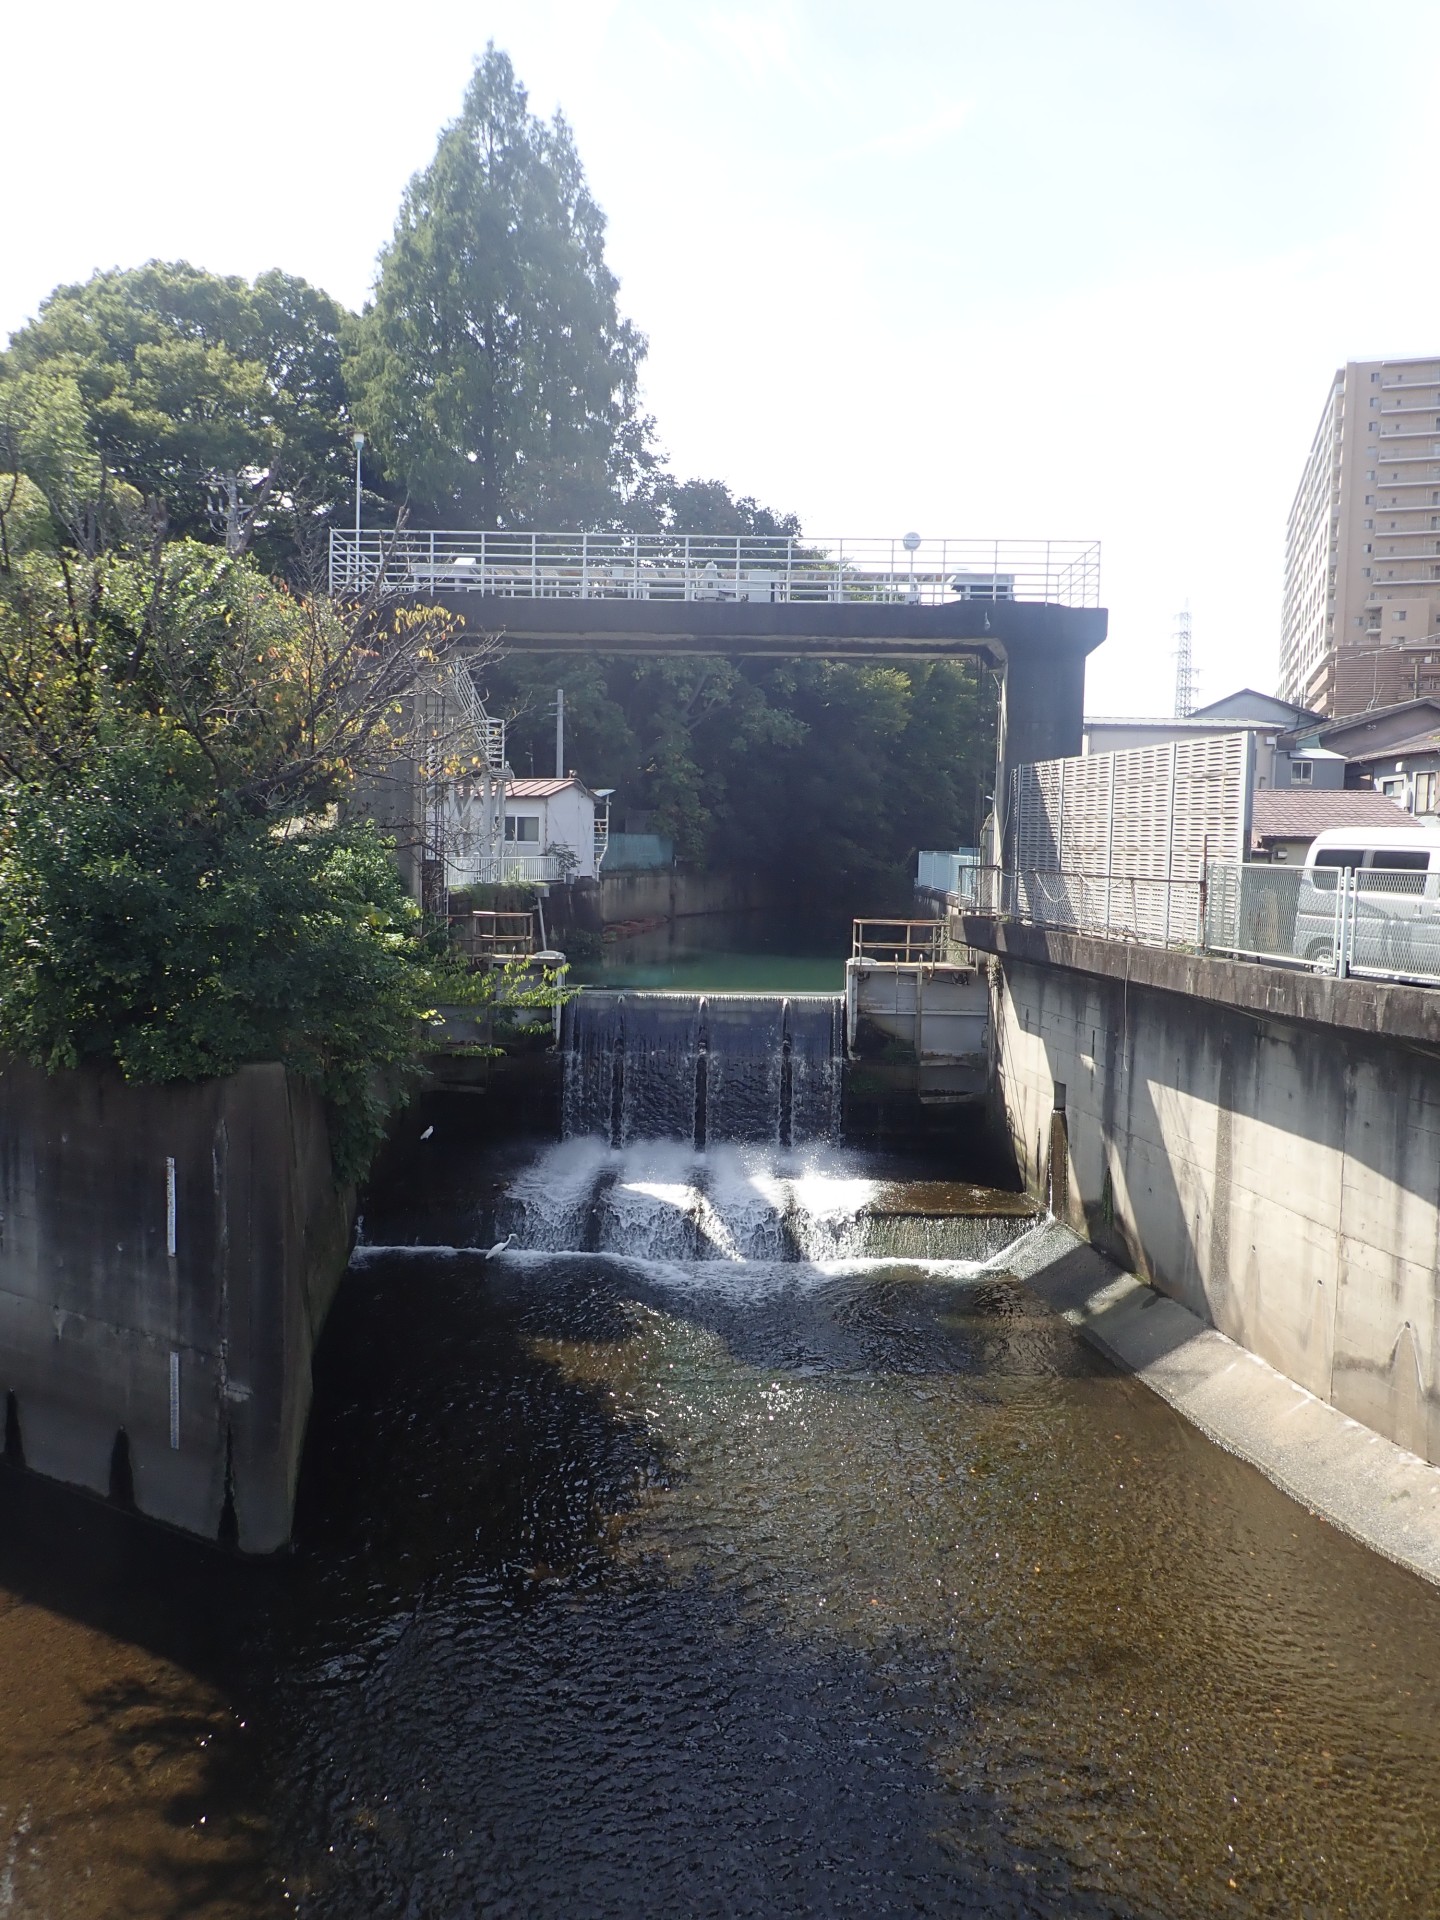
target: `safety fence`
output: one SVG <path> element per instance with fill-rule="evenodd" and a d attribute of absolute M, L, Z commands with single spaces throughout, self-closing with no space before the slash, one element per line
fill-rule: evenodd
<path fill-rule="evenodd" d="M 1099 543 L 1081 540 L 852 537 L 710 536 L 612 532 L 402 531 L 334 529 L 330 537 L 331 592 L 366 590 L 378 582 L 400 593 L 478 593 L 499 598 L 617 599 L 950 605 L 958 601 L 1038 601 L 1072 607 L 1099 606 Z"/>
<path fill-rule="evenodd" d="M 1198 879 L 1170 879 L 1039 870 L 1011 872 L 989 867 L 978 870 L 974 887 L 949 894 L 955 910 L 1141 944 L 1211 952 L 1336 975 L 1440 984 L 1440 874 L 1408 868 L 1296 868 L 1256 863 L 1210 863 Z"/>

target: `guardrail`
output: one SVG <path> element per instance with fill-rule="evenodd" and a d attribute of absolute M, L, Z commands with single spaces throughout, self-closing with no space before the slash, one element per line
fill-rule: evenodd
<path fill-rule="evenodd" d="M 467 913 L 448 916 L 451 936 L 468 958 L 508 960 L 527 957 L 536 950 L 534 913 L 527 911 L 475 910 Z"/>
<path fill-rule="evenodd" d="M 1044 602 L 1073 607 L 1099 606 L 1099 547 L 1095 541 L 1004 539 L 921 539 L 912 551 L 901 538 L 822 538 L 691 536 L 629 533 L 507 532 L 450 530 L 392 533 L 335 529 L 330 533 L 330 586 L 333 593 L 366 590 L 377 581 L 408 595 L 478 593 L 498 598 L 625 599 L 728 602 L 791 602 L 952 605 L 959 600 Z"/>
<path fill-rule="evenodd" d="M 455 876 L 450 883 L 452 890 L 462 890 L 469 886 L 526 883 L 559 883 L 572 876 L 575 868 L 574 858 L 552 853 L 525 854 L 507 851 L 502 856 L 483 856 L 468 860 L 456 857 L 451 864 Z"/>
<path fill-rule="evenodd" d="M 1261 863 L 1211 863 L 1200 879 L 978 869 L 973 887 L 948 894 L 952 909 L 1121 940 L 1201 951 L 1333 974 L 1440 985 L 1440 875 L 1408 869 L 1293 868 Z"/>
<path fill-rule="evenodd" d="M 853 921 L 852 958 L 863 958 L 890 964 L 935 964 L 945 958 L 949 943 L 947 928 L 941 919 L 857 919 Z"/>

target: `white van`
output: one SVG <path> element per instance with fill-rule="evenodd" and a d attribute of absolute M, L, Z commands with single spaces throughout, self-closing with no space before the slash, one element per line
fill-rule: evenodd
<path fill-rule="evenodd" d="M 1394 974 L 1440 975 L 1440 830 L 1401 826 L 1327 829 L 1318 835 L 1307 852 L 1297 895 L 1294 949 L 1300 957 L 1319 963 L 1334 958 L 1337 929 L 1337 890 L 1340 874 L 1347 870 L 1357 876 L 1353 934 L 1348 957 L 1350 965 L 1363 970 Z"/>

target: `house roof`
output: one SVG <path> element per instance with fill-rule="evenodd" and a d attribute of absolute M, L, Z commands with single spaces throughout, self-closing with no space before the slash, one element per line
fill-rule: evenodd
<path fill-rule="evenodd" d="M 1318 718 L 1303 706 L 1245 687 L 1192 711 L 1191 719 L 1241 719 L 1253 723 L 1258 721 L 1280 725 L 1294 725 L 1307 718 Z"/>
<path fill-rule="evenodd" d="M 505 788 L 505 798 L 538 799 L 551 797 L 568 788 L 575 787 L 588 794 L 589 790 L 575 774 L 562 778 L 515 778 L 508 781 Z"/>
<path fill-rule="evenodd" d="M 1423 733 L 1410 736 L 1346 756 L 1350 762 L 1356 764 L 1387 760 L 1410 755 L 1440 751 L 1440 727 Z"/>
<path fill-rule="evenodd" d="M 1308 739 L 1328 745 L 1335 741 L 1339 751 L 1345 751 L 1344 741 L 1353 738 L 1353 749 L 1346 756 L 1355 759 L 1363 749 L 1366 735 L 1378 736 L 1383 752 L 1387 736 L 1398 721 L 1401 725 L 1398 730 L 1411 737 L 1405 716 L 1412 716 L 1416 732 L 1423 723 L 1421 715 L 1427 711 L 1435 714 L 1440 725 L 1440 699 L 1432 695 L 1422 695 L 1405 701 L 1331 719 L 1299 722 L 1288 732 L 1291 737 Z"/>
<path fill-rule="evenodd" d="M 1252 795 L 1252 845 L 1275 839 L 1311 839 L 1326 829 L 1350 827 L 1418 827 L 1412 816 L 1382 794 L 1367 790 L 1313 790 L 1283 789 L 1260 789 Z"/>

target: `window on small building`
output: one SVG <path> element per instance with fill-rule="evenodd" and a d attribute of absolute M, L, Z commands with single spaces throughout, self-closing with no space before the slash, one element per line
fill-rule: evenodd
<path fill-rule="evenodd" d="M 506 816 L 504 824 L 504 837 L 507 842 L 514 842 L 538 844 L 540 823 L 538 815 Z"/>
<path fill-rule="evenodd" d="M 1313 766 L 1311 762 L 1303 760 L 1297 760 L 1291 762 L 1290 773 L 1291 785 L 1308 784 L 1313 784 Z"/>
<path fill-rule="evenodd" d="M 1401 623 L 1405 621 L 1407 617 L 1406 611 L 1402 610 L 1397 610 L 1392 613 L 1392 620 L 1397 623 Z"/>

